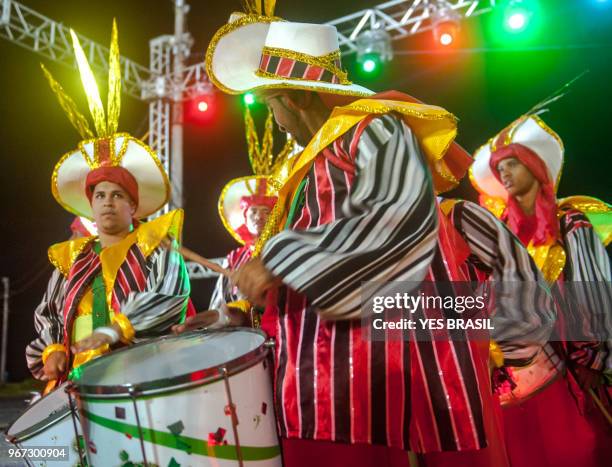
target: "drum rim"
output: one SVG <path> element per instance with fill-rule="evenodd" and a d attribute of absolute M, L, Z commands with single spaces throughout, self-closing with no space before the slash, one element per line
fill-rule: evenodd
<path fill-rule="evenodd" d="M 14 434 L 10 434 L 11 429 L 19 420 L 23 416 L 29 411 L 33 409 L 52 393 L 50 393 L 31 405 L 16 419 L 8 427 L 5 432 L 5 437 L 10 443 L 14 444 L 23 442 L 33 437 L 62 420 L 66 417 L 70 415 L 71 411 L 68 399 L 66 406 L 58 411 L 53 417 L 47 417 L 39 422 L 26 429 Z M 67 385 L 61 385 L 55 390 L 66 390 Z"/>
<path fill-rule="evenodd" d="M 178 335 L 168 335 L 153 339 L 157 341 L 171 340 L 200 335 L 240 332 L 247 332 L 260 335 L 264 339 L 261 345 L 241 356 L 216 366 L 183 374 L 170 378 L 164 378 L 136 384 L 93 385 L 80 383 L 77 379 L 72 380 L 73 386 L 72 391 L 78 396 L 85 396 L 89 399 L 124 398 L 154 395 L 209 384 L 224 378 L 222 369 L 226 371 L 227 376 L 231 376 L 257 364 L 268 355 L 269 350 L 266 345 L 267 335 L 259 329 L 239 327 L 230 327 L 232 328 L 189 332 Z M 142 346 L 150 344 L 153 340 L 148 340 L 111 352 L 115 355 Z M 84 368 L 91 366 L 101 359 L 97 359 L 83 364 Z"/>

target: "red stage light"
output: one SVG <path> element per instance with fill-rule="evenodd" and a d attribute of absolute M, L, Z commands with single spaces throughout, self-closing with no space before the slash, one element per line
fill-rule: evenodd
<path fill-rule="evenodd" d="M 441 21 L 436 24 L 433 31 L 436 42 L 444 47 L 448 47 L 452 45 L 457 41 L 459 34 L 459 25 L 456 21 L 452 20 L 446 21 Z"/>
<path fill-rule="evenodd" d="M 205 112 L 208 110 L 209 106 L 209 104 L 204 100 L 200 100 L 197 105 L 198 110 L 201 112 Z"/>
<path fill-rule="evenodd" d="M 214 94 L 203 95 L 197 96 L 190 100 L 185 102 L 184 109 L 185 120 L 197 125 L 201 125 L 208 124 L 215 120 L 218 116 L 218 100 Z"/>

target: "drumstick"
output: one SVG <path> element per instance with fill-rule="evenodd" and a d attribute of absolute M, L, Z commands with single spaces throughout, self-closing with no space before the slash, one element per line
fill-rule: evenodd
<path fill-rule="evenodd" d="M 590 389 L 588 391 L 591 396 L 593 400 L 604 416 L 610 425 L 612 425 L 612 417 L 603 404 L 592 388 L 588 388 Z"/>
<path fill-rule="evenodd" d="M 54 380 L 49 380 L 44 390 L 43 391 L 42 395 L 45 396 L 55 388 L 57 384 L 57 379 L 52 379 Z"/>
<path fill-rule="evenodd" d="M 230 271 L 222 267 L 216 263 L 205 258 L 199 255 L 193 251 L 185 247 L 179 246 L 179 251 L 184 257 L 184 258 L 197 263 L 215 272 L 224 276 L 229 277 Z"/>

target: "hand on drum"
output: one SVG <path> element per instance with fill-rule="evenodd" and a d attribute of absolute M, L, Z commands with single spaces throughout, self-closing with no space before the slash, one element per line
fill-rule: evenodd
<path fill-rule="evenodd" d="M 66 364 L 67 360 L 66 355 L 63 351 L 56 351 L 49 354 L 43 367 L 43 371 L 46 377 L 50 380 L 56 380 L 65 372 L 66 368 Z"/>
<path fill-rule="evenodd" d="M 237 270 L 231 273 L 230 278 L 233 284 L 236 285 L 251 303 L 260 306 L 265 306 L 265 300 L 267 291 L 273 288 L 277 287 L 281 284 L 281 280 L 273 275 L 264 265 L 260 258 L 256 258 L 251 260 Z"/>
<path fill-rule="evenodd" d="M 106 344 L 111 345 L 113 342 L 112 338 L 105 334 L 94 332 L 91 335 L 77 342 L 71 346 L 71 350 L 74 354 L 86 351 L 95 349 L 102 346 Z"/>
<path fill-rule="evenodd" d="M 184 323 L 172 326 L 172 333 L 179 334 L 201 328 L 205 328 L 210 326 L 214 324 L 219 320 L 220 314 L 217 310 L 207 310 L 196 314 L 186 319 Z"/>
<path fill-rule="evenodd" d="M 240 310 L 232 308 L 226 308 L 224 314 L 228 318 L 224 320 L 219 311 L 215 310 L 208 310 L 198 313 L 194 316 L 187 318 L 183 324 L 175 325 L 172 328 L 173 333 L 178 334 L 202 328 L 233 326 L 244 326 L 248 325 L 248 318 L 246 314 Z M 218 326 L 214 326 L 222 320 L 226 322 Z"/>

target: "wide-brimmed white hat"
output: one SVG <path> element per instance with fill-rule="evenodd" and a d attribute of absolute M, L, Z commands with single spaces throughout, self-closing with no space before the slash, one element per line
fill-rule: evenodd
<path fill-rule="evenodd" d="M 74 53 L 94 124 L 96 136 L 90 128 L 87 120 L 61 86 L 43 66 L 43 71 L 51 88 L 70 121 L 84 139 L 78 144 L 77 148 L 62 156 L 54 169 L 51 182 L 53 195 L 60 205 L 70 212 L 88 219 L 94 219 L 86 187 L 88 176 L 100 178 L 109 177 L 113 174 L 121 173 L 124 181 L 129 184 L 131 193 L 138 202 L 134 217 L 140 219 L 155 213 L 169 200 L 171 190 L 169 180 L 163 166 L 154 151 L 142 141 L 127 134 L 117 132 L 120 112 L 121 73 L 117 26 L 114 20 L 109 51 L 108 99 L 106 113 L 101 101 L 99 89 L 89 62 L 76 34 L 71 29 Z"/>
<path fill-rule="evenodd" d="M 77 149 L 65 154 L 56 165 L 52 177 L 52 193 L 60 205 L 70 212 L 88 219 L 93 219 L 93 214 L 90 203 L 86 193 L 86 179 L 90 172 L 101 167 L 120 167 L 127 170 L 134 178 L 138 186 L 138 204 L 134 217 L 140 219 L 147 217 L 162 208 L 168 201 L 170 194 L 170 186 L 168 178 L 163 166 L 152 149 L 141 141 L 125 133 L 118 133 L 106 138 L 98 138 L 80 142 Z M 102 147 L 108 148 L 109 154 L 103 154 Z M 100 144 L 103 140 L 109 144 Z"/>
<path fill-rule="evenodd" d="M 250 206 L 255 205 L 262 205 L 267 206 L 272 209 L 278 194 L 272 183 L 270 181 L 270 177 L 265 175 L 253 175 L 234 179 L 227 183 L 223 189 L 218 202 L 218 211 L 223 224 L 232 237 L 241 244 L 250 243 L 252 234 L 247 231 L 245 223 L 245 209 Z"/>
<path fill-rule="evenodd" d="M 492 153 L 501 148 L 510 144 L 521 144 L 535 153 L 545 164 L 549 172 L 550 179 L 557 185 L 560 177 L 563 162 L 564 148 L 561 138 L 537 115 L 530 115 L 519 118 L 477 150 L 474 155 L 474 162 L 470 169 L 470 176 L 472 183 L 481 194 L 494 198 L 506 200 L 508 195 L 507 191 L 494 175 L 491 169 L 490 164 Z"/>
<path fill-rule="evenodd" d="M 206 55 L 206 65 L 208 76 L 215 85 L 223 91 L 232 94 L 238 94 L 259 89 L 302 89 L 343 95 L 368 96 L 374 94 L 370 89 L 349 82 L 346 72 L 342 70 L 341 65 L 337 31 L 334 26 L 291 22 L 285 21 L 279 18 L 252 14 L 234 13 L 227 24 L 220 28 L 211 40 Z"/>

